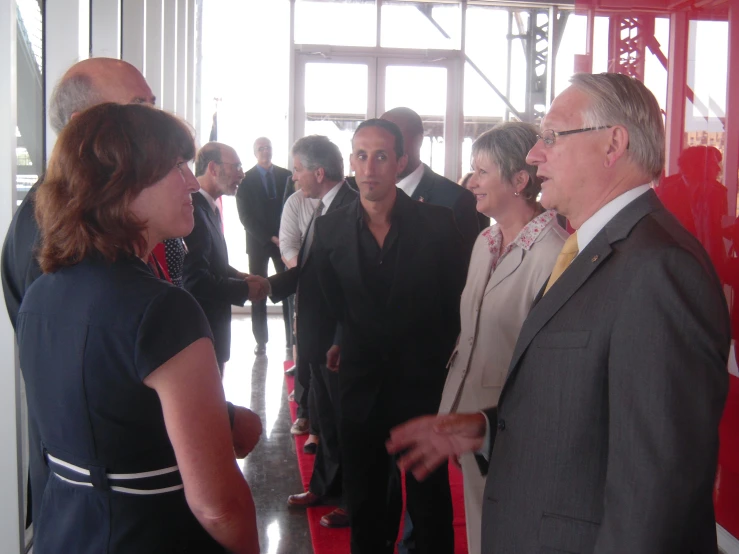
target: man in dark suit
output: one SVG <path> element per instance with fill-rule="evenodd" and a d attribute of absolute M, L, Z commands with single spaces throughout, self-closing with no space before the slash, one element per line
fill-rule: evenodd
<path fill-rule="evenodd" d="M 52 93 L 48 114 L 52 128 L 58 134 L 74 115 L 101 102 L 134 103 L 155 104 L 154 95 L 141 73 L 133 66 L 121 60 L 108 58 L 91 58 L 74 64 L 62 77 Z M 40 234 L 34 212 L 36 191 L 43 175 L 28 193 L 14 215 L 3 244 L 1 269 L 3 292 L 9 317 L 14 328 L 21 303 L 28 288 L 42 273 L 35 255 L 39 244 Z M 29 444 L 30 480 L 29 511 L 33 512 L 32 519 L 28 513 L 26 523 L 37 520 L 45 487 L 49 474 L 40 444 L 33 406 L 29 406 Z"/>
<path fill-rule="evenodd" d="M 482 550 L 487 554 L 542 552 L 664 554 L 717 553 L 717 539 L 712 494 L 717 464 L 719 423 L 728 388 L 729 316 L 720 282 L 705 250 L 660 203 L 650 186 L 660 175 L 664 161 L 664 131 L 658 102 L 642 83 L 621 74 L 574 75 L 571 86 L 558 96 L 542 123 L 541 139 L 527 157 L 543 177 L 542 204 L 565 215 L 577 232 L 568 239 L 547 285 L 540 293 L 521 330 L 497 406 L 481 414 L 461 414 L 416 420 L 393 431 L 389 451 L 406 453 L 400 464 L 420 477 L 450 455 L 472 450 L 487 452 L 490 461 L 483 510 Z"/>
<path fill-rule="evenodd" d="M 327 354 L 330 350 L 333 358 L 338 348 L 334 346 L 337 323 L 327 307 L 319 285 L 318 267 L 311 253 L 315 224 L 319 217 L 330 214 L 355 200 L 357 195 L 344 181 L 344 169 L 342 156 L 338 147 L 323 136 L 314 135 L 299 139 L 292 148 L 295 181 L 305 196 L 320 200 L 300 249 L 297 266 L 270 279 L 272 301 L 277 302 L 299 290 L 296 327 L 300 361 L 308 366 L 309 375 L 299 370 L 298 377 L 305 388 L 311 391 L 310 413 L 312 418 L 317 418 L 320 440 L 309 488 L 306 492 L 290 496 L 288 505 L 298 507 L 314 505 L 327 498 L 342 496 L 338 425 L 339 393 L 336 359 L 327 360 Z M 336 527 L 348 525 L 348 516 L 343 508 L 339 508 L 321 518 L 323 526 Z"/>
<path fill-rule="evenodd" d="M 408 107 L 397 107 L 384 113 L 380 118 L 395 123 L 400 129 L 403 136 L 408 163 L 399 176 L 397 187 L 401 189 L 413 199 L 422 202 L 449 208 L 453 211 L 457 226 L 464 239 L 467 250 L 465 261 L 468 264 L 473 245 L 480 231 L 478 213 L 476 209 L 476 199 L 470 191 L 437 173 L 421 161 L 421 149 L 424 137 L 423 123 L 420 116 Z M 412 519 L 406 514 L 402 539 L 398 546 L 400 554 L 416 553 Z M 389 504 L 402 507 L 402 485 L 400 481 L 391 480 L 389 492 Z M 388 532 L 392 536 L 395 530 L 392 525 Z"/>
<path fill-rule="evenodd" d="M 397 186 L 414 200 L 451 209 L 459 230 L 462 235 L 469 254 L 480 231 L 475 197 L 472 193 L 445 177 L 436 173 L 421 161 L 421 151 L 424 135 L 423 124 L 419 115 L 409 108 L 399 107 L 382 114 L 381 119 L 391 121 L 399 127 L 403 136 L 405 152 L 409 160 L 405 168 L 398 176 Z M 356 179 L 348 178 L 350 185 L 357 190 Z"/>
<path fill-rule="evenodd" d="M 279 252 L 279 226 L 287 187 L 293 186 L 290 171 L 272 164 L 272 146 L 270 140 L 261 136 L 254 142 L 254 154 L 257 159 L 257 164 L 245 173 L 236 195 L 236 202 L 240 219 L 246 231 L 246 246 L 249 259 L 249 274 L 266 277 L 270 258 L 277 273 L 286 270 Z M 252 302 L 252 330 L 257 343 L 254 354 L 263 355 L 266 351 L 268 333 L 266 309 L 266 300 Z M 283 314 L 288 342 L 287 347 L 291 355 L 291 326 L 288 302 L 283 302 Z"/>
<path fill-rule="evenodd" d="M 357 201 L 317 220 L 313 249 L 322 291 L 342 327 L 340 373 L 340 445 L 345 488 L 352 528 L 351 548 L 354 554 L 394 552 L 394 541 L 386 538 L 389 520 L 398 510 L 388 508 L 386 493 L 392 466 L 383 445 L 390 428 L 413 417 L 436 412 L 446 376 L 446 363 L 459 331 L 459 301 L 466 274 L 466 250 L 450 210 L 411 200 L 395 183 L 406 162 L 401 131 L 390 121 L 375 119 L 360 124 L 353 138 L 351 163 L 361 193 Z M 409 474 L 407 480 L 407 505 L 416 525 L 417 546 L 420 553 L 446 554 L 453 551 L 452 513 L 447 470 L 443 466 L 422 484 Z"/>
<path fill-rule="evenodd" d="M 155 98 L 144 78 L 136 68 L 125 61 L 107 58 L 92 58 L 73 65 L 64 75 L 54 90 L 49 109 L 49 120 L 57 135 L 74 115 L 94 105 L 104 102 L 155 104 Z M 2 283 L 6 306 L 11 322 L 15 328 L 17 313 L 26 290 L 42 273 L 35 256 L 39 233 L 34 213 L 37 182 L 30 190 L 14 215 L 3 245 L 2 258 Z"/>
<path fill-rule="evenodd" d="M 194 217 L 195 223 L 192 233 L 184 239 L 188 250 L 183 267 L 183 286 L 196 298 L 206 315 L 213 333 L 216 355 L 221 374 L 230 356 L 231 305 L 244 305 L 247 299 L 254 301 L 265 297 L 268 287 L 265 277 L 245 275 L 229 265 L 227 247 L 223 232 L 221 214 L 215 201 L 223 195 L 234 195 L 243 177 L 240 159 L 234 149 L 221 143 L 209 142 L 201 148 L 197 155 L 195 165 L 195 175 L 201 187 L 199 193 L 193 195 Z"/>

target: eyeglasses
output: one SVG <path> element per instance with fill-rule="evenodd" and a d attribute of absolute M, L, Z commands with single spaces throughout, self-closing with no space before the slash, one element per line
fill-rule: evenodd
<path fill-rule="evenodd" d="M 272 150 L 272 146 L 262 146 L 256 149 L 259 152 L 270 151 Z"/>
<path fill-rule="evenodd" d="M 229 165 L 234 166 L 235 171 L 239 171 L 242 170 L 242 163 L 240 162 L 233 163 L 229 162 L 215 162 L 221 165 Z"/>
<path fill-rule="evenodd" d="M 611 125 L 606 125 L 608 126 L 592 127 L 570 130 L 558 132 L 550 129 L 542 130 L 541 133 L 537 134 L 538 138 L 542 140 L 547 147 L 551 147 L 555 144 L 557 137 L 576 134 L 589 131 L 602 130 L 602 129 L 611 128 Z"/>

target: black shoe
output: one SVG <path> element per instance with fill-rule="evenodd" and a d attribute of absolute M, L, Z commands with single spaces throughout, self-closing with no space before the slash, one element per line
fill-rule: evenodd
<path fill-rule="evenodd" d="M 303 448 L 304 453 L 307 454 L 312 455 L 316 455 L 317 451 L 317 448 L 318 444 L 314 442 L 315 443 L 306 443 Z"/>
<path fill-rule="evenodd" d="M 266 353 L 266 345 L 264 344 L 257 344 L 257 345 L 254 350 L 254 354 L 258 356 L 265 355 Z"/>
<path fill-rule="evenodd" d="M 283 373 L 287 376 L 295 376 L 296 370 L 296 366 L 294 365 L 287 370 Z"/>

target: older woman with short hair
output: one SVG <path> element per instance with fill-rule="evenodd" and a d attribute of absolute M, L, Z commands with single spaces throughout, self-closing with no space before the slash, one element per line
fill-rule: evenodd
<path fill-rule="evenodd" d="M 476 196 L 478 211 L 494 219 L 496 223 L 482 232 L 474 245 L 465 288 L 461 298 L 461 334 L 452 357 L 440 407 L 440 413 L 459 412 L 472 412 L 496 405 L 503 385 L 519 332 L 537 294 L 548 278 L 567 235 L 558 224 L 554 211 L 545 211 L 536 201 L 542 182 L 536 175 L 536 167 L 526 164 L 526 155 L 538 140 L 536 128 L 526 123 L 503 123 L 481 135 L 473 144 L 472 153 L 474 173 L 467 186 Z M 473 456 L 468 454 L 460 458 L 464 479 L 464 492 L 469 554 L 480 554 L 481 514 L 485 478 L 481 474 Z"/>
<path fill-rule="evenodd" d="M 43 240 L 38 259 L 44 273 L 29 289 L 21 306 L 17 329 L 20 357 L 26 380 L 29 410 L 37 421 L 50 474 L 35 531 L 34 551 L 40 554 L 53 552 L 162 554 L 167 553 L 257 553 L 259 549 L 252 495 L 235 461 L 225 401 L 207 320 L 196 301 L 186 292 L 154 276 L 145 261 L 156 244 L 165 239 L 189 235 L 194 223 L 191 195 L 200 187 L 187 165 L 196 150 L 187 124 L 162 111 L 142 105 L 101 104 L 75 116 L 59 135 L 44 182 L 39 187 L 35 208 Z"/>

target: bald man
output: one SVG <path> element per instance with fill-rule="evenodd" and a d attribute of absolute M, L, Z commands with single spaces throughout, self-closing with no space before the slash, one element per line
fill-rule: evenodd
<path fill-rule="evenodd" d="M 121 60 L 105 58 L 91 58 L 73 65 L 58 82 L 52 94 L 49 109 L 49 119 L 53 129 L 58 134 L 72 117 L 90 107 L 105 102 L 155 104 L 155 97 L 142 75 L 135 67 Z M 25 293 L 30 286 L 42 273 L 34 254 L 39 240 L 39 231 L 34 212 L 36 191 L 43 178 L 43 174 L 30 190 L 15 213 L 9 228 L 3 245 L 0 271 L 4 296 L 9 316 L 15 330 L 17 314 Z M 40 440 L 31 405 L 29 407 L 30 463 L 31 506 L 33 513 L 33 521 L 37 521 L 48 473 L 40 447 Z"/>
<path fill-rule="evenodd" d="M 121 60 L 106 58 L 91 58 L 73 65 L 60 80 L 53 91 L 49 108 L 49 117 L 52 128 L 58 135 L 72 117 L 90 107 L 105 102 L 155 104 L 155 98 L 144 78 L 135 67 Z M 8 313 L 14 328 L 20 304 L 27 289 L 42 273 L 33 253 L 37 245 L 39 233 L 34 213 L 35 193 L 43 175 L 31 189 L 14 215 L 3 245 L 1 265 L 2 286 Z"/>

